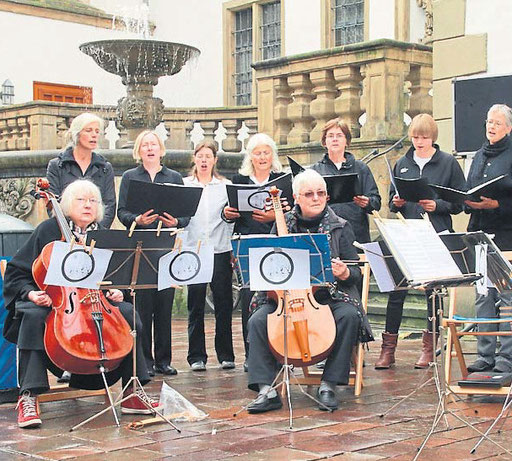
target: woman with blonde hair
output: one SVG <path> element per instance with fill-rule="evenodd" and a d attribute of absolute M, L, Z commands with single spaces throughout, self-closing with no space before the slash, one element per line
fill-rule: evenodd
<path fill-rule="evenodd" d="M 119 190 L 118 219 L 129 229 L 134 221 L 138 228 L 156 228 L 159 220 L 166 227 L 184 227 L 189 223 L 189 218 L 175 218 L 169 214 L 158 215 L 151 209 L 139 215 L 133 213 L 127 208 L 128 186 L 131 180 L 159 183 L 183 184 L 183 179 L 177 171 L 168 168 L 161 162 L 166 152 L 162 139 L 153 131 L 145 130 L 138 135 L 134 144 L 133 157 L 139 165 L 123 173 Z M 174 376 L 178 372 L 171 364 L 171 317 L 174 294 L 173 287 L 159 291 L 155 289 L 145 289 L 137 292 L 136 301 L 136 308 L 141 317 L 143 328 L 143 348 L 150 376 L 156 372 Z M 152 330 L 154 334 L 154 357 L 153 352 Z"/>
<path fill-rule="evenodd" d="M 283 169 L 277 154 L 277 146 L 270 136 L 264 133 L 257 133 L 250 138 L 247 145 L 246 152 L 238 175 L 234 175 L 232 180 L 234 184 L 253 184 L 262 185 L 283 175 Z M 226 206 L 223 211 L 224 218 L 229 222 L 235 222 L 234 232 L 241 235 L 254 234 L 267 234 L 271 231 L 275 218 L 273 211 L 240 212 L 232 207 Z M 247 324 L 249 313 L 249 307 L 253 294 L 247 287 L 240 291 L 240 304 L 242 312 L 242 324 L 246 358 L 248 357 Z M 244 370 L 247 371 L 247 367 L 244 363 Z"/>
<path fill-rule="evenodd" d="M 408 132 L 412 145 L 405 155 L 398 160 L 394 168 L 393 176 L 406 179 L 426 178 L 429 183 L 448 187 L 460 190 L 465 190 L 465 179 L 462 170 L 454 156 L 440 150 L 439 146 L 435 144 L 438 134 L 438 129 L 435 120 L 428 114 L 418 114 L 412 120 Z M 446 231 L 453 232 L 451 215 L 462 212 L 462 206 L 439 199 L 430 200 L 421 200 L 417 203 L 405 201 L 397 195 L 395 189 L 391 185 L 389 209 L 393 212 L 399 212 L 407 219 L 419 219 L 426 213 L 437 232 Z M 394 353 L 397 345 L 398 333 L 402 319 L 403 305 L 408 291 L 392 291 L 388 298 L 386 314 L 386 328 L 382 336 L 383 340 L 380 356 L 375 365 L 375 369 L 387 369 L 395 363 Z M 434 344 L 432 330 L 432 302 L 431 291 L 426 291 L 427 307 L 427 329 L 423 330 L 422 341 L 422 354 L 415 364 L 415 368 L 426 368 L 433 358 Z M 440 305 L 442 298 L 438 298 L 436 305 Z M 437 319 L 436 328 L 440 325 Z"/>
<path fill-rule="evenodd" d="M 98 142 L 104 127 L 104 121 L 96 115 L 91 113 L 83 113 L 74 118 L 67 133 L 67 139 L 68 143 L 65 149 L 58 157 L 51 160 L 48 164 L 46 176 L 50 184 L 50 192 L 59 196 L 68 185 L 78 179 L 89 179 L 100 188 L 102 200 L 105 205 L 105 213 L 101 223 L 103 227 L 109 228 L 115 218 L 116 202 L 114 179 L 114 174 L 112 166 L 105 158 L 93 151 L 98 147 Z"/>

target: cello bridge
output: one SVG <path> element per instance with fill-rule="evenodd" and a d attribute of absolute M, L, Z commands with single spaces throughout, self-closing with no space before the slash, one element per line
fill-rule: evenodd
<path fill-rule="evenodd" d="M 88 301 L 92 304 L 99 303 L 100 301 L 100 297 L 98 289 L 93 291 L 89 291 L 80 301 L 80 303 L 82 303 Z"/>

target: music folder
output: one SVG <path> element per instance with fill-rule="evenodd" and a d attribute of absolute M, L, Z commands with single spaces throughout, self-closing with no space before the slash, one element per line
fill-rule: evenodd
<path fill-rule="evenodd" d="M 326 181 L 330 204 L 352 202 L 354 196 L 361 195 L 361 188 L 357 172 L 341 175 L 329 175 L 323 176 L 324 180 Z"/>
<path fill-rule="evenodd" d="M 142 214 L 153 208 L 154 213 L 161 215 L 165 212 L 176 218 L 186 217 L 190 217 L 195 215 L 202 193 L 203 187 L 186 186 L 177 184 L 164 184 L 154 183 L 136 180 L 130 180 L 128 187 L 127 201 L 126 206 L 128 210 L 136 214 Z"/>
<path fill-rule="evenodd" d="M 430 184 L 430 186 L 436 193 L 439 198 L 452 203 L 463 203 L 467 200 L 478 202 L 481 201 L 480 196 L 496 199 L 512 192 L 512 184 L 504 178 L 508 176 L 507 174 L 503 174 L 471 189 L 467 191 L 463 191 L 443 186 Z"/>
<path fill-rule="evenodd" d="M 502 373 L 489 371 L 487 372 L 478 372 L 471 373 L 464 379 L 458 381 L 459 386 L 464 387 L 474 387 L 495 388 L 499 388 L 503 387 L 508 386 L 512 383 L 512 373 Z"/>
<path fill-rule="evenodd" d="M 405 178 L 394 177 L 394 181 L 396 186 L 399 197 L 410 202 L 419 202 L 420 200 L 433 199 L 437 197 L 433 189 L 429 184 L 426 178 L 404 179 Z"/>
<path fill-rule="evenodd" d="M 293 157 L 288 156 L 287 157 L 289 164 L 293 177 L 306 170 L 305 169 L 305 168 L 292 158 Z"/>

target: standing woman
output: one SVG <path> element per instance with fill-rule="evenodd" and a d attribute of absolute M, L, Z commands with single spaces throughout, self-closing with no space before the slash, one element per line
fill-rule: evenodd
<path fill-rule="evenodd" d="M 498 176 L 502 174 L 512 175 L 512 144 L 510 140 L 510 134 L 512 130 L 512 109 L 505 104 L 495 104 L 488 111 L 486 123 L 486 141 L 482 147 L 475 155 L 468 176 L 468 188 L 472 188 Z M 466 212 L 471 215 L 467 231 L 475 231 L 480 230 L 490 234 L 494 234 L 494 241 L 499 248 L 504 251 L 512 250 L 512 203 L 509 196 L 496 200 L 482 196 L 480 202 L 466 201 Z M 512 336 L 499 336 L 500 349 L 497 349 L 497 335 L 478 336 L 477 347 L 478 356 L 475 362 L 468 366 L 468 372 L 481 372 L 491 370 L 500 373 L 512 373 Z M 500 293 L 494 288 L 489 288 L 486 296 L 477 294 L 475 306 L 478 317 L 491 318 L 499 318 L 499 306 L 510 306 L 512 302 L 512 296 L 508 293 Z M 479 324 L 478 331 L 510 331 L 510 323 L 502 324 Z"/>
<path fill-rule="evenodd" d="M 277 154 L 277 147 L 274 141 L 266 133 L 258 133 L 251 137 L 247 145 L 247 151 L 238 174 L 233 176 L 232 181 L 236 184 L 251 184 L 262 185 L 283 175 L 282 167 Z M 256 234 L 270 234 L 275 218 L 274 212 L 257 210 L 251 213 L 239 211 L 232 207 L 226 206 L 223 211 L 224 218 L 229 222 L 235 222 L 234 232 L 241 235 Z M 247 288 L 243 288 L 240 293 L 240 302 L 242 313 L 242 325 L 246 360 L 248 356 L 248 337 L 247 324 L 249 316 L 249 306 L 254 293 Z M 244 363 L 244 371 L 247 371 L 246 363 Z"/>
<path fill-rule="evenodd" d="M 234 227 L 221 218 L 221 214 L 227 199 L 226 184 L 232 183 L 216 171 L 217 150 L 213 142 L 201 142 L 196 146 L 193 156 L 193 167 L 190 175 L 183 180 L 186 185 L 202 187 L 203 191 L 197 211 L 186 228 L 188 246 L 196 246 L 198 241 L 214 245 L 214 262 L 213 277 L 210 283 L 215 311 L 215 347 L 217 358 L 223 369 L 231 369 L 235 367 L 232 337 L 232 315 L 233 305 L 232 292 L 231 237 Z M 187 359 L 193 371 L 202 371 L 206 370 L 207 356 L 205 341 L 204 317 L 207 283 L 188 285 L 188 332 L 189 346 Z"/>
<path fill-rule="evenodd" d="M 178 172 L 168 168 L 160 162 L 165 153 L 165 147 L 159 136 L 154 131 L 146 130 L 138 135 L 134 144 L 133 157 L 140 165 L 123 173 L 119 192 L 118 217 L 122 224 L 129 228 L 134 221 L 139 229 L 156 228 L 159 220 L 166 227 L 183 227 L 188 224 L 189 218 L 175 218 L 167 213 L 160 215 L 153 213 L 153 209 L 147 210 L 144 214 L 137 215 L 128 210 L 127 205 L 128 185 L 131 180 L 135 180 L 158 183 L 164 183 L 183 184 L 182 176 Z M 150 375 L 153 376 L 155 372 L 167 375 L 176 375 L 177 371 L 171 364 L 171 318 L 174 295 L 174 288 L 169 288 L 164 290 L 150 289 L 138 290 L 136 298 L 136 308 L 141 318 L 143 326 L 143 348 Z M 152 349 L 152 329 L 154 333 L 154 359 Z"/>
<path fill-rule="evenodd" d="M 354 196 L 352 202 L 329 205 L 336 214 L 350 222 L 354 232 L 356 241 L 363 243 L 370 242 L 369 221 L 368 215 L 381 209 L 381 200 L 375 180 L 368 166 L 363 162 L 355 159 L 354 155 L 345 150 L 350 146 L 351 134 L 348 125 L 338 117 L 327 122 L 323 128 L 321 141 L 322 145 L 327 148 L 327 152 L 321 160 L 310 167 L 323 176 L 330 175 L 341 175 L 357 173 L 362 195 Z"/>
<path fill-rule="evenodd" d="M 408 131 L 409 138 L 413 144 L 406 154 L 398 160 L 394 168 L 394 176 L 406 179 L 426 178 L 429 183 L 448 187 L 460 190 L 465 190 L 465 179 L 461 168 L 453 155 L 441 151 L 436 143 L 438 133 L 438 128 L 434 119 L 429 114 L 419 114 L 413 118 Z M 399 212 L 407 219 L 420 219 L 426 212 L 436 232 L 447 231 L 453 232 L 451 215 L 462 212 L 462 206 L 439 199 L 431 200 L 422 200 L 417 203 L 405 201 L 398 196 L 393 186 L 391 186 L 390 195 L 390 211 Z M 394 357 L 403 311 L 403 305 L 407 294 L 407 290 L 391 292 L 388 298 L 386 314 L 386 329 L 382 335 L 383 339 L 380 356 L 375 365 L 375 369 L 387 369 L 396 362 Z M 426 291 L 427 306 L 427 330 L 423 330 L 421 356 L 415 364 L 415 368 L 426 368 L 433 358 L 432 312 L 432 304 L 431 291 Z M 437 316 L 436 333 L 440 322 Z"/>
<path fill-rule="evenodd" d="M 68 146 L 58 157 L 51 160 L 48 164 L 46 176 L 50 184 L 50 191 L 59 197 L 68 185 L 78 179 L 89 179 L 100 189 L 102 200 L 105 206 L 104 216 L 100 224 L 105 228 L 109 229 L 115 217 L 116 201 L 113 169 L 111 164 L 102 156 L 94 152 L 98 145 L 99 138 L 103 131 L 104 121 L 99 117 L 90 113 L 83 113 L 74 118 L 67 133 Z"/>

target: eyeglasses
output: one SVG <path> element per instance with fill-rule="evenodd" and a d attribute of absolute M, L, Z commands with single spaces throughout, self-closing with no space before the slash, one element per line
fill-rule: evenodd
<path fill-rule="evenodd" d="M 321 190 L 317 191 L 308 191 L 304 193 L 300 193 L 299 195 L 301 195 L 308 199 L 312 199 L 315 195 L 319 198 L 324 198 L 327 196 L 327 192 L 324 190 Z"/>
<path fill-rule="evenodd" d="M 344 133 L 329 133 L 331 134 L 327 134 L 326 137 L 328 139 L 338 139 L 345 138 L 345 137 Z"/>
<path fill-rule="evenodd" d="M 91 205 L 98 205 L 100 201 L 94 198 L 76 198 L 75 200 L 81 204 L 81 205 L 85 205 L 88 201 Z"/>
<path fill-rule="evenodd" d="M 499 128 L 500 127 L 505 124 L 501 123 L 503 122 L 492 120 L 486 120 L 486 124 L 488 125 L 492 125 Z"/>

